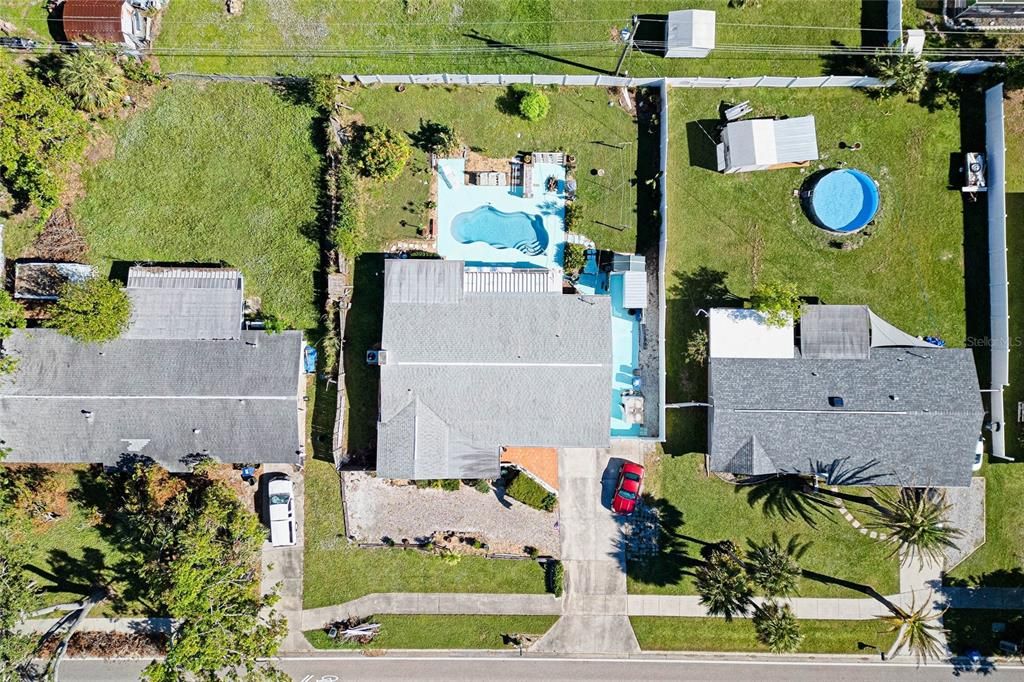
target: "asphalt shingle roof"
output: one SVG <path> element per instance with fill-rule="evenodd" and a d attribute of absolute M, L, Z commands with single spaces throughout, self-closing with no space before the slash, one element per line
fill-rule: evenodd
<path fill-rule="evenodd" d="M 964 349 L 922 348 L 872 348 L 868 359 L 787 359 L 711 358 L 710 363 L 710 453 L 712 470 L 746 474 L 768 473 L 765 468 L 787 473 L 820 474 L 836 483 L 913 486 L 968 486 L 975 445 L 981 430 L 984 414 L 972 352 Z M 842 397 L 843 407 L 830 407 L 829 397 Z"/>
<path fill-rule="evenodd" d="M 136 267 L 129 270 L 126 290 L 132 301 L 132 318 L 123 338 L 146 339 L 236 339 L 240 337 L 243 311 L 243 279 L 240 271 L 226 268 Z"/>

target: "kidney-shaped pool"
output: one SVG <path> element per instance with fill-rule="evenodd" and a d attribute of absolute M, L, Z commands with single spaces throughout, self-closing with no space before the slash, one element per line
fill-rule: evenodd
<path fill-rule="evenodd" d="M 486 205 L 454 216 L 451 222 L 451 232 L 454 239 L 463 244 L 482 242 L 499 249 L 506 248 L 515 249 L 529 256 L 536 256 L 544 253 L 548 245 L 548 233 L 540 215 L 531 215 L 524 212 L 507 213 Z"/>

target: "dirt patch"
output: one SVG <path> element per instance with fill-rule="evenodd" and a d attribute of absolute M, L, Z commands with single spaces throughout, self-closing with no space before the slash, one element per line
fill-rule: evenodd
<path fill-rule="evenodd" d="M 509 173 L 511 160 L 506 158 L 502 159 L 497 159 L 485 156 L 477 152 L 469 151 L 466 156 L 465 169 L 466 173 L 491 172 L 500 172 Z"/>
<path fill-rule="evenodd" d="M 241 479 L 241 465 L 225 464 L 215 464 L 208 469 L 207 475 L 211 481 L 220 481 L 233 490 L 249 511 L 256 512 L 256 505 L 255 496 L 258 488 L 257 484 L 251 485 Z M 257 482 L 264 471 L 262 465 L 256 468 L 255 479 Z"/>
<path fill-rule="evenodd" d="M 121 658 L 149 658 L 166 654 L 168 639 L 167 634 L 161 633 L 80 632 L 76 632 L 70 639 L 66 655 L 71 658 L 78 657 L 94 657 L 106 659 Z M 42 648 L 39 658 L 47 658 L 52 656 L 59 641 L 52 638 Z"/>
<path fill-rule="evenodd" d="M 21 256 L 34 259 L 73 262 L 85 262 L 89 251 L 89 245 L 79 231 L 73 216 L 67 206 L 61 206 L 52 212 L 43 229 L 37 236 L 31 245 Z"/>

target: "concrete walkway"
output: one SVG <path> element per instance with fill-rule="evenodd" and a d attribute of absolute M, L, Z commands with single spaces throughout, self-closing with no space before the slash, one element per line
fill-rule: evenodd
<path fill-rule="evenodd" d="M 562 617 L 531 649 L 541 652 L 585 654 L 637 654 L 640 649 L 628 618 L 624 551 L 620 542 L 620 527 L 610 510 L 610 500 L 621 463 L 613 460 L 608 449 L 564 449 L 559 451 L 559 503 L 561 554 L 566 576 L 565 594 Z"/>

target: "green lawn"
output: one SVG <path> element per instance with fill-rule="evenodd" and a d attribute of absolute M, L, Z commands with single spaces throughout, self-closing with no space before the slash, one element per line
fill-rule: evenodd
<path fill-rule="evenodd" d="M 85 196 L 72 209 L 91 247 L 90 258 L 105 270 L 113 263 L 142 261 L 223 263 L 240 268 L 246 277 L 246 296 L 262 298 L 263 307 L 294 328 L 312 328 L 316 323 L 312 274 L 317 264 L 316 230 L 320 160 L 312 139 L 313 109 L 289 102 L 267 86 L 230 84 L 203 86 L 177 82 L 156 94 L 152 106 L 111 127 L 116 143 L 115 155 L 84 173 Z"/>
<path fill-rule="evenodd" d="M 422 615 L 383 615 L 372 617 L 372 621 L 381 624 L 380 634 L 366 647 L 376 649 L 506 649 L 509 645 L 504 642 L 504 635 L 542 635 L 555 623 L 557 616 L 489 616 L 455 615 L 432 616 Z M 305 633 L 308 641 L 317 649 L 358 649 L 361 645 L 330 639 L 323 630 L 312 630 Z"/>
<path fill-rule="evenodd" d="M 408 87 L 402 94 L 389 87 L 370 87 L 343 94 L 342 100 L 368 125 L 385 125 L 409 133 L 416 131 L 421 120 L 432 120 L 454 126 L 463 143 L 493 158 L 508 158 L 520 151 L 564 150 L 577 157 L 578 203 L 584 212 L 578 229 L 592 238 L 600 247 L 632 252 L 636 245 L 636 189 L 630 182 L 636 177 L 638 136 L 636 123 L 603 88 L 545 88 L 552 106 L 546 119 L 534 123 L 500 111 L 498 104 L 507 93 L 504 87 Z M 371 247 L 379 247 L 391 239 L 415 236 L 415 225 L 425 223 L 425 212 L 422 206 L 429 196 L 425 154 L 417 152 L 412 163 L 394 184 L 371 183 L 366 217 Z M 602 177 L 591 174 L 591 169 L 604 169 Z M 601 226 L 597 220 L 616 227 Z"/>
<path fill-rule="evenodd" d="M 860 91 L 846 89 L 790 90 L 673 90 L 670 105 L 670 154 L 668 174 L 667 351 L 667 401 L 703 400 L 706 394 L 705 370 L 685 365 L 685 342 L 702 323 L 694 311 L 723 300 L 721 294 L 708 295 L 715 285 L 724 285 L 734 297 L 748 297 L 755 279 L 792 281 L 803 296 L 815 296 L 830 304 L 866 304 L 885 319 L 914 335 L 939 335 L 951 346 L 964 346 L 966 334 L 962 200 L 958 191 L 948 189 L 951 155 L 961 149 L 957 111 L 943 109 L 934 113 L 898 98 L 876 101 Z M 713 134 L 719 101 L 750 101 L 756 115 L 815 115 L 820 161 L 806 171 L 791 169 L 723 175 L 703 167 L 714 160 L 714 148 L 707 134 Z M 841 161 L 868 173 L 880 184 L 881 208 L 875 224 L 851 240 L 861 245 L 853 250 L 835 249 L 825 231 L 814 226 L 805 216 L 793 194 L 818 166 L 833 167 Z M 705 448 L 704 414 L 680 409 L 669 414 L 669 452 L 680 453 Z M 839 150 L 839 142 L 862 143 L 859 151 Z"/>
<path fill-rule="evenodd" d="M 342 603 L 366 594 L 381 592 L 474 592 L 545 593 L 544 572 L 536 562 L 495 560 L 478 557 L 465 557 L 455 566 L 446 565 L 438 557 L 414 550 L 386 549 L 358 549 L 345 540 L 338 478 L 331 464 L 313 459 L 306 466 L 304 606 L 310 608 Z"/>
<path fill-rule="evenodd" d="M 752 622 L 748 619 L 738 619 L 728 622 L 720 618 L 631 617 L 631 623 L 642 650 L 685 651 L 768 652 L 768 648 L 757 642 Z M 868 648 L 858 649 L 858 643 L 870 644 L 885 652 L 893 644 L 895 634 L 886 632 L 887 625 L 873 620 L 844 621 L 822 620 L 800 620 L 800 626 L 804 639 L 799 651 L 803 653 L 827 653 L 877 655 L 876 651 Z"/>
<path fill-rule="evenodd" d="M 887 558 L 885 548 L 857 532 L 830 507 L 804 507 L 814 526 L 801 518 L 799 514 L 789 515 L 779 506 L 758 496 L 763 488 L 739 487 L 704 474 L 702 454 L 680 456 L 664 455 L 657 459 L 648 458 L 648 492 L 661 502 L 665 530 L 674 535 L 673 542 L 663 541 L 661 554 L 644 562 L 630 561 L 628 572 L 628 589 L 633 593 L 695 594 L 691 572 L 700 558 L 701 543 L 732 540 L 742 547 L 747 547 L 747 541 L 766 542 L 776 532 L 784 544 L 794 535 L 809 546 L 800 561 L 802 568 L 835 578 L 873 587 L 883 595 L 898 592 L 898 569 L 896 561 Z M 839 585 L 803 577 L 799 586 L 799 596 L 860 598 L 864 594 Z M 799 506 L 799 497 L 787 497 Z"/>
<path fill-rule="evenodd" d="M 627 4 L 605 0 L 391 0 L 329 4 L 311 0 L 249 0 L 241 17 L 227 17 L 222 0 L 190 0 L 169 5 L 155 46 L 169 50 L 160 60 L 166 70 L 235 73 L 305 73 L 318 70 L 345 73 L 612 73 L 623 49 L 617 33 L 637 13 L 643 18 L 637 40 L 663 41 L 665 12 L 683 7 L 716 9 L 718 50 L 709 59 L 668 59 L 634 50 L 622 68 L 633 75 L 819 75 L 827 65 L 818 57 L 798 52 L 772 54 L 735 51 L 738 45 L 861 45 L 861 25 L 884 26 L 884 9 L 863 17 L 860 0 L 799 3 L 793 0 L 763 1 L 756 7 L 729 9 L 727 0 L 692 0 L 683 5 L 667 0 L 639 0 Z M 317 52 L 314 56 L 287 56 L 281 51 L 301 49 Z M 213 49 L 198 55 L 176 54 L 196 46 Z M 868 40 L 880 40 L 884 33 L 872 32 Z"/>
<path fill-rule="evenodd" d="M 1024 587 L 1024 528 L 1020 523 L 1024 510 L 1024 452 L 1021 440 L 1024 431 L 1017 419 L 1017 404 L 1024 399 L 1024 385 L 1020 339 L 1024 333 L 1024 224 L 1024 93 L 1018 92 L 1005 101 L 1007 155 L 1006 162 L 1007 192 L 1007 217 L 1011 344 L 1010 361 L 1010 384 L 1006 390 L 1004 400 L 1006 427 L 1005 442 L 1007 455 L 1017 458 L 1016 464 L 991 459 L 982 471 L 986 478 L 986 510 L 987 516 L 986 543 L 952 572 L 953 580 L 981 584 Z"/>

